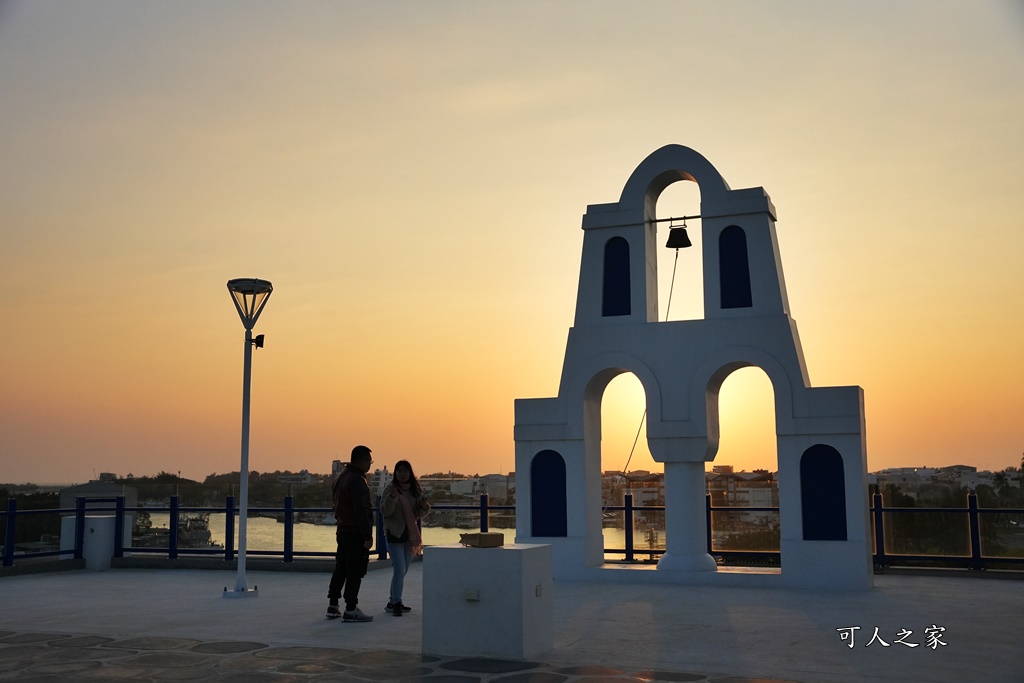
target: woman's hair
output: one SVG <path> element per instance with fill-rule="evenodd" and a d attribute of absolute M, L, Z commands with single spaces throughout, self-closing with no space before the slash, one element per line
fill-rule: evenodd
<path fill-rule="evenodd" d="M 406 460 L 399 460 L 394 467 L 394 472 L 396 475 L 400 468 L 404 468 L 408 470 L 410 475 L 409 480 L 409 487 L 411 492 L 416 496 L 422 495 L 422 489 L 419 484 L 411 464 Z"/>

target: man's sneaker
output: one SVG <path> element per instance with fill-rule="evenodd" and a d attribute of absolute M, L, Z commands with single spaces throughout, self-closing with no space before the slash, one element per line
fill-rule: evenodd
<path fill-rule="evenodd" d="M 394 604 L 389 601 L 386 607 L 386 612 L 390 613 L 394 613 Z M 412 608 L 404 605 L 402 602 L 397 603 L 400 605 L 403 612 L 409 612 Z"/>
<path fill-rule="evenodd" d="M 373 617 L 362 612 L 359 608 L 356 608 L 351 610 L 347 610 L 342 614 L 344 622 L 368 622 L 373 620 Z"/>
<path fill-rule="evenodd" d="M 393 604 L 392 610 L 392 614 L 397 617 L 401 617 L 403 613 L 403 606 L 401 602 Z"/>
<path fill-rule="evenodd" d="M 334 619 L 342 617 L 342 613 L 338 605 L 330 605 L 327 609 L 326 617 L 329 619 Z"/>

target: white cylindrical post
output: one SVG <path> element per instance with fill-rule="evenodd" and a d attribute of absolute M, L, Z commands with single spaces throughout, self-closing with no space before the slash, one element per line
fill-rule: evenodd
<path fill-rule="evenodd" d="M 254 345 L 262 347 L 263 335 L 253 338 L 252 329 L 260 315 L 273 289 L 270 282 L 253 278 L 241 278 L 228 281 L 227 285 L 237 311 L 246 331 L 244 351 L 241 447 L 238 553 L 236 586 L 234 590 L 228 591 L 225 586 L 224 597 L 237 597 L 254 596 L 258 594 L 255 589 L 249 590 L 246 583 L 245 571 L 247 542 L 248 484 L 249 470 L 248 466 L 249 450 L 250 398 L 252 355 L 252 349 Z"/>
<path fill-rule="evenodd" d="M 242 413 L 240 485 L 238 550 L 237 573 L 235 591 L 241 593 L 248 591 L 245 572 L 247 541 L 248 475 L 250 404 L 251 370 L 252 360 L 252 331 L 247 328 L 245 342 L 243 372 Z"/>
<path fill-rule="evenodd" d="M 714 559 L 707 553 L 706 532 L 706 516 L 704 462 L 665 462 L 666 516 L 666 550 L 658 564 L 658 571 L 713 571 L 718 569 Z"/>

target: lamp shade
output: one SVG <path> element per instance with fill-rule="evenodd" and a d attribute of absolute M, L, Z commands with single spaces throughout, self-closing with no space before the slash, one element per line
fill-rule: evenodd
<path fill-rule="evenodd" d="M 227 287 L 232 295 L 234 303 L 245 329 L 249 330 L 253 328 L 273 290 L 271 282 L 254 278 L 240 278 L 227 281 Z"/>

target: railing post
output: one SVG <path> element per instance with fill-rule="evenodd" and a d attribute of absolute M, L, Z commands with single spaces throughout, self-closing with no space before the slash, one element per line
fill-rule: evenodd
<path fill-rule="evenodd" d="M 5 528 L 5 533 L 4 552 L 2 565 L 5 567 L 13 566 L 16 524 L 16 517 L 17 507 L 16 500 L 13 496 L 8 499 L 7 506 L 7 514 Z"/>
<path fill-rule="evenodd" d="M 227 495 L 225 502 L 225 554 L 224 559 L 228 562 L 232 561 L 234 554 L 235 507 L 233 495 Z"/>
<path fill-rule="evenodd" d="M 293 504 L 293 497 L 289 495 L 284 498 L 284 523 L 283 562 L 293 562 L 294 527 Z"/>
<path fill-rule="evenodd" d="M 970 569 L 975 570 L 982 570 L 982 558 L 980 538 L 980 528 L 978 510 L 978 502 L 977 495 L 972 493 L 968 495 L 969 518 L 971 551 Z"/>
<path fill-rule="evenodd" d="M 624 524 L 625 562 L 634 562 L 634 518 L 633 493 L 624 493 L 624 514 L 623 518 Z"/>
<path fill-rule="evenodd" d="M 179 496 L 170 496 L 169 524 L 168 559 L 177 559 L 178 553 L 178 534 L 179 512 Z"/>
<path fill-rule="evenodd" d="M 705 503 L 706 513 L 705 518 L 706 528 L 707 552 L 710 556 L 713 552 L 713 537 L 712 514 L 712 503 L 711 494 L 707 493 L 705 496 Z"/>
<path fill-rule="evenodd" d="M 387 551 L 383 516 L 381 512 L 381 496 L 377 494 L 375 510 L 376 514 L 376 550 L 379 560 L 387 559 Z"/>
<path fill-rule="evenodd" d="M 117 496 L 115 503 L 115 519 L 114 542 L 114 558 L 122 558 L 124 554 L 124 536 L 125 500 L 125 496 Z"/>
<path fill-rule="evenodd" d="M 76 497 L 76 512 L 74 552 L 74 559 L 83 559 L 85 519 L 86 499 L 82 497 Z"/>
<path fill-rule="evenodd" d="M 887 559 L 885 549 L 884 531 L 883 508 L 882 497 L 880 493 L 874 493 L 872 497 L 873 525 L 876 549 L 874 561 L 877 566 L 882 567 L 887 566 Z"/>
<path fill-rule="evenodd" d="M 489 531 L 489 516 L 488 507 L 489 497 L 487 493 L 482 493 L 480 496 L 480 531 L 485 533 Z"/>

